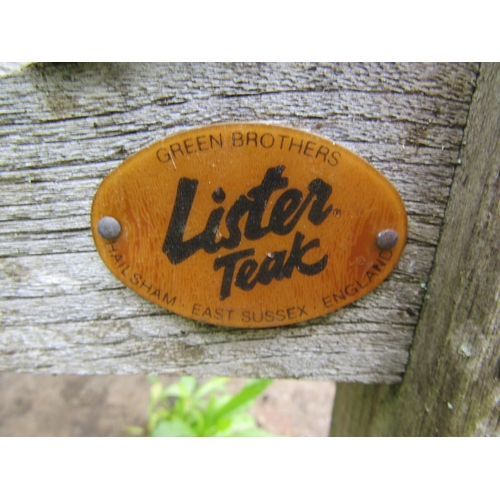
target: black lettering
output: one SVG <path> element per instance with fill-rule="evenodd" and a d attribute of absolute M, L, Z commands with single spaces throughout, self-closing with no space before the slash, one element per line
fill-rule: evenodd
<path fill-rule="evenodd" d="M 176 296 L 175 296 L 171 299 L 170 300 L 168 292 L 166 292 L 162 300 L 168 304 L 166 305 L 174 305 L 176 301 Z"/>
<path fill-rule="evenodd" d="M 126 267 L 122 270 L 121 274 L 125 277 L 127 276 L 126 271 L 131 267 L 127 265 L 127 267 Z"/>
<path fill-rule="evenodd" d="M 140 289 L 144 288 L 143 287 L 147 289 L 149 293 L 150 289 L 151 291 L 152 285 L 146 286 L 147 284 L 145 280 L 143 280 L 140 287 L 138 288 Z"/>
<path fill-rule="evenodd" d="M 174 158 L 177 158 L 176 153 L 179 152 L 183 155 L 184 155 L 181 145 L 177 143 L 175 143 L 170 146 L 170 148 Z M 175 146 L 175 150 L 174 148 Z"/>
<path fill-rule="evenodd" d="M 254 311 L 252 314 L 253 321 L 256 323 L 259 323 L 263 321 L 264 317 L 264 315 L 262 311 L 259 311 L 260 315 L 259 319 L 257 321 L 256 314 Z"/>
<path fill-rule="evenodd" d="M 300 143 L 294 143 L 293 138 L 292 136 L 288 150 L 291 151 L 292 147 L 297 147 L 298 149 L 298 153 L 300 154 L 302 150 L 303 142 L 303 140 L 300 141 Z"/>
<path fill-rule="evenodd" d="M 354 285 L 348 284 L 345 289 L 345 293 L 349 296 L 354 296 L 357 292 L 358 294 L 358 290 Z"/>
<path fill-rule="evenodd" d="M 311 145 L 315 145 L 316 143 L 312 141 L 308 141 L 305 146 L 303 154 L 306 156 L 310 157 L 314 157 L 310 154 L 307 153 L 313 151 L 313 147 L 312 149 Z"/>
<path fill-rule="evenodd" d="M 293 307 L 291 308 L 289 308 L 285 311 L 287 311 L 287 315 L 289 319 L 294 319 L 296 316 L 295 309 L 297 308 Z"/>
<path fill-rule="evenodd" d="M 211 319 L 212 315 L 210 307 L 207 307 L 204 311 L 202 315 L 203 316 L 209 316 Z"/>
<path fill-rule="evenodd" d="M 209 137 L 210 141 L 210 145 L 211 149 L 214 149 L 214 143 L 221 148 L 223 147 L 222 136 L 222 134 L 219 134 L 219 140 L 217 140 L 214 136 L 210 134 Z"/>
<path fill-rule="evenodd" d="M 329 157 L 327 161 L 331 166 L 337 166 L 339 162 L 339 160 L 341 156 L 340 152 L 336 151 L 333 151 L 330 156 L 331 156 L 332 161 L 331 162 Z"/>
<path fill-rule="evenodd" d="M 223 309 L 221 308 L 216 308 L 214 312 L 214 318 L 219 320 L 223 319 Z"/>
<path fill-rule="evenodd" d="M 336 303 L 338 303 L 338 300 L 346 300 L 346 299 L 345 295 L 343 291 L 340 291 L 340 294 L 332 294 L 332 296 Z"/>
<path fill-rule="evenodd" d="M 244 262 L 240 267 L 235 280 L 235 285 L 243 290 L 248 291 L 252 290 L 257 282 L 256 279 L 251 282 L 249 281 L 257 268 L 258 264 L 255 260 L 249 259 Z"/>
<path fill-rule="evenodd" d="M 182 241 L 189 214 L 192 206 L 198 185 L 198 181 L 185 178 L 180 178 L 178 185 L 176 199 L 163 247 L 163 251 L 168 257 L 173 264 L 177 264 L 185 260 L 199 249 L 199 238 L 195 237 L 185 242 Z"/>
<path fill-rule="evenodd" d="M 270 227 L 262 228 L 262 219 L 271 194 L 277 190 L 287 188 L 289 179 L 281 177 L 285 167 L 282 165 L 276 167 L 268 169 L 262 182 L 258 187 L 252 189 L 248 192 L 248 196 L 255 201 L 249 206 L 249 213 L 244 234 L 247 239 L 254 240 L 260 239 L 270 231 Z"/>
<path fill-rule="evenodd" d="M 299 312 L 300 313 L 299 317 L 306 316 L 308 315 L 305 310 L 305 305 L 302 307 L 298 306 Z"/>
<path fill-rule="evenodd" d="M 277 320 L 284 321 L 286 317 L 285 315 L 285 311 L 280 309 L 276 311 L 276 316 Z"/>
<path fill-rule="evenodd" d="M 229 231 L 229 238 L 224 238 L 221 243 L 225 248 L 232 249 L 237 247 L 241 241 L 241 231 L 239 227 L 239 223 L 241 219 L 251 208 L 253 202 L 245 196 L 243 195 L 238 198 L 234 204 L 229 210 L 226 217 L 226 225 Z"/>
<path fill-rule="evenodd" d="M 297 189 L 289 189 L 279 197 L 274 206 L 271 215 L 269 227 L 275 234 L 284 235 L 288 234 L 294 227 L 305 209 L 305 205 L 298 213 L 287 225 L 286 222 L 299 207 L 303 197 L 302 192 Z"/>
<path fill-rule="evenodd" d="M 163 163 L 167 163 L 171 161 L 171 156 L 167 149 L 163 148 L 159 148 L 161 149 L 158 149 L 156 155 L 158 160 Z"/>
<path fill-rule="evenodd" d="M 221 207 L 212 211 L 207 221 L 206 227 L 203 232 L 186 241 L 183 241 L 184 233 L 197 189 L 198 181 L 185 178 L 180 178 L 178 186 L 176 200 L 163 246 L 162 250 L 168 257 L 172 264 L 177 264 L 184 261 L 201 248 L 202 248 L 208 253 L 214 253 L 222 246 L 221 242 L 215 243 L 215 236 L 218 230 L 225 209 Z"/>
<path fill-rule="evenodd" d="M 256 282 L 266 285 L 268 285 L 273 279 L 280 280 L 283 278 L 282 273 L 286 251 L 281 251 L 277 252 L 273 252 L 272 254 L 268 254 L 264 260 L 261 265 L 258 273 L 256 277 Z"/>
<path fill-rule="evenodd" d="M 292 230 L 296 225 L 305 211 L 310 202 L 315 198 L 308 215 L 308 219 L 315 225 L 319 225 L 323 222 L 333 209 L 333 205 L 329 205 L 326 209 L 324 208 L 332 192 L 331 186 L 318 178 L 313 181 L 308 185 L 309 191 L 308 195 L 300 207 L 295 214 L 292 220 L 284 227 L 280 231 L 279 226 L 280 215 L 278 216 L 273 229 L 276 229 L 275 233 L 281 235 L 286 234 Z M 275 207 L 278 215 L 282 207 L 278 202 Z M 287 214 L 291 211 L 287 207 Z"/>
<path fill-rule="evenodd" d="M 248 311 L 243 311 L 242 314 L 242 321 L 246 323 L 251 321 L 250 312 Z"/>
<path fill-rule="evenodd" d="M 246 141 L 246 143 L 247 147 L 249 143 L 252 142 L 254 143 L 257 148 L 257 134 L 253 132 L 247 132 Z"/>
<path fill-rule="evenodd" d="M 130 278 L 130 282 L 134 285 L 136 285 L 142 280 L 142 276 L 140 274 L 136 273 Z"/>
<path fill-rule="evenodd" d="M 214 262 L 214 270 L 216 271 L 222 267 L 224 268 L 222 283 L 220 293 L 220 300 L 223 300 L 230 296 L 231 290 L 231 286 L 237 261 L 255 254 L 253 249 L 249 249 L 229 254 L 223 257 L 216 258 Z"/>
<path fill-rule="evenodd" d="M 379 252 L 379 257 L 384 260 L 390 260 L 392 256 L 392 251 L 390 250 L 381 250 L 380 254 Z"/>
<path fill-rule="evenodd" d="M 194 147 L 193 143 L 192 145 L 193 139 L 189 138 L 183 141 L 184 147 L 186 151 L 187 154 L 192 154 L 194 151 L 195 153 Z"/>
<path fill-rule="evenodd" d="M 324 146 L 320 146 L 316 154 L 315 158 L 318 158 L 318 156 L 323 156 L 324 160 L 322 161 L 326 162 L 327 155 L 329 154 L 329 148 L 328 148 Z"/>
<path fill-rule="evenodd" d="M 261 146 L 265 148 L 266 149 L 272 148 L 275 140 L 273 135 L 268 133 L 266 133 L 261 136 L 260 141 Z M 266 136 L 270 138 L 270 142 L 268 139 L 266 146 L 266 142 L 264 139 Z"/>
<path fill-rule="evenodd" d="M 156 289 L 151 295 L 151 297 L 156 296 L 159 300 L 160 298 L 161 291 L 160 289 Z"/>
<path fill-rule="evenodd" d="M 274 320 L 274 315 L 273 311 L 266 310 L 265 316 L 266 322 L 273 322 Z"/>
<path fill-rule="evenodd" d="M 314 225 L 319 225 L 323 222 L 333 209 L 332 204 L 325 208 L 326 203 L 327 203 L 332 192 L 332 187 L 320 179 L 318 178 L 310 183 L 308 187 L 311 195 L 316 197 L 311 207 L 308 218 Z"/>
<path fill-rule="evenodd" d="M 237 132 L 233 132 L 232 135 L 232 141 L 233 147 L 241 147 L 243 144 L 243 136 L 241 133 Z"/>
<path fill-rule="evenodd" d="M 283 148 L 283 146 L 285 138 L 289 138 L 289 136 L 285 135 L 278 135 L 278 137 L 281 137 L 280 150 L 284 149 Z"/>
<path fill-rule="evenodd" d="M 260 185 L 249 190 L 246 196 L 242 194 L 227 212 L 225 223 L 229 233 L 227 237 L 217 237 L 226 208 L 220 207 L 212 210 L 202 232 L 184 242 L 184 235 L 197 191 L 199 180 L 184 178 L 179 179 L 174 206 L 162 249 L 172 264 L 179 264 L 201 249 L 208 253 L 214 253 L 222 248 L 235 249 L 241 243 L 242 235 L 240 224 L 243 217 L 248 214 L 244 229 L 244 236 L 249 240 L 257 240 L 272 232 L 279 235 L 285 235 L 293 230 L 310 204 L 308 219 L 315 225 L 321 224 L 332 211 L 334 206 L 327 204 L 332 192 L 332 187 L 317 177 L 308 185 L 309 193 L 302 202 L 302 193 L 297 189 L 288 189 L 278 198 L 271 213 L 268 227 L 263 225 L 264 213 L 271 197 L 274 192 L 288 187 L 288 178 L 283 177 L 284 165 L 268 169 Z M 226 194 L 220 186 L 211 194 L 214 202 L 220 204 L 226 199 Z M 114 257 L 117 261 L 122 257 Z"/>
<path fill-rule="evenodd" d="M 303 257 L 310 249 L 318 247 L 320 242 L 318 238 L 313 239 L 303 247 L 302 246 L 305 237 L 301 232 L 296 232 L 291 252 L 287 261 L 283 267 L 283 277 L 290 278 L 295 267 L 300 273 L 308 276 L 315 275 L 323 271 L 326 266 L 328 260 L 328 256 L 326 253 L 318 262 L 311 264 L 307 264 L 302 261 Z"/>
<path fill-rule="evenodd" d="M 320 273 L 326 266 L 328 259 L 328 255 L 324 255 L 321 259 L 314 263 L 310 264 L 304 262 L 303 257 L 310 249 L 319 247 L 319 239 L 315 239 L 302 246 L 305 237 L 298 231 L 294 239 L 293 245 L 286 263 L 284 263 L 286 251 L 275 252 L 266 256 L 257 273 L 258 263 L 252 259 L 245 260 L 239 268 L 233 283 L 239 288 L 246 291 L 252 290 L 257 283 L 268 285 L 273 279 L 280 280 L 284 278 L 290 279 L 295 268 L 302 274 L 311 276 Z M 237 262 L 247 257 L 254 255 L 254 249 L 248 249 L 217 258 L 214 262 L 214 271 L 224 268 L 219 300 L 224 300 L 231 295 L 231 288 L 235 274 Z"/>
<path fill-rule="evenodd" d="M 367 277 L 370 282 L 372 281 L 372 277 L 376 277 L 378 275 L 375 273 L 373 273 L 369 271 L 367 271 L 366 274 Z"/>
<path fill-rule="evenodd" d="M 213 201 L 220 204 L 221 203 L 225 200 L 226 196 L 226 195 L 224 191 L 221 187 L 219 187 L 212 193 L 212 197 Z"/>
<path fill-rule="evenodd" d="M 367 287 L 369 283 L 370 282 L 366 282 L 363 286 L 359 281 L 356 281 L 356 285 L 357 284 L 359 288 L 363 289 Z"/>
<path fill-rule="evenodd" d="M 270 228 L 276 234 L 282 235 L 287 234 L 295 227 L 311 201 L 315 198 L 307 218 L 315 225 L 319 225 L 323 222 L 333 209 L 333 205 L 329 205 L 326 209 L 324 208 L 332 192 L 331 186 L 318 178 L 312 181 L 309 185 L 309 194 L 288 224 L 284 224 L 287 219 L 291 216 L 296 209 L 302 198 L 302 193 L 296 189 L 291 189 L 284 193 L 277 201 L 271 215 Z"/>
<path fill-rule="evenodd" d="M 192 309 L 192 314 L 195 315 L 200 315 L 201 310 L 201 306 L 202 305 L 194 303 Z"/>
<path fill-rule="evenodd" d="M 329 296 L 325 297 L 323 297 L 322 300 L 325 307 L 328 308 L 332 307 L 333 305 L 331 301 L 331 297 Z"/>
<path fill-rule="evenodd" d="M 201 136 L 197 136 L 196 139 L 197 144 L 199 151 L 205 151 L 209 149 L 210 148 L 206 147 L 204 148 L 203 146 L 207 145 L 207 144 L 206 140 L 202 140 L 207 136 L 203 135 Z"/>

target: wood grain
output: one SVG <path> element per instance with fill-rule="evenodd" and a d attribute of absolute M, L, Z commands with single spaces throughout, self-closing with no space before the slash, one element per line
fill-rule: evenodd
<path fill-rule="evenodd" d="M 321 379 L 368 383 L 401 381 L 436 249 L 478 69 L 476 64 L 189 64 L 148 65 L 125 64 L 37 65 L 0 79 L 0 241 L 1 309 L 0 370 L 53 373 L 164 373 Z M 356 152 L 380 170 L 398 188 L 409 214 L 409 241 L 395 272 L 374 292 L 342 310 L 302 325 L 259 331 L 234 330 L 211 327 L 169 314 L 123 287 L 104 266 L 96 252 L 90 232 L 90 205 L 100 181 L 129 155 L 171 133 L 196 126 L 232 121 L 259 121 L 296 127 L 320 134 Z"/>
<path fill-rule="evenodd" d="M 339 384 L 332 421 L 332 435 L 435 436 L 500 436 L 500 258 L 500 96 L 500 64 L 482 64 L 478 85 L 471 108 L 461 163 L 457 169 L 443 231 L 424 309 L 418 325 L 407 371 L 402 384 L 390 387 L 378 385 Z"/>

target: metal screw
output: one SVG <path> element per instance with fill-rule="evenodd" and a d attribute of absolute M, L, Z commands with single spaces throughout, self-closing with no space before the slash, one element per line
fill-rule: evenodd
<path fill-rule="evenodd" d="M 108 240 L 112 240 L 118 237 L 121 231 L 121 227 L 118 221 L 111 217 L 105 216 L 98 222 L 97 229 L 101 237 Z"/>
<path fill-rule="evenodd" d="M 377 236 L 376 243 L 378 247 L 384 250 L 389 250 L 395 247 L 398 242 L 398 233 L 394 230 L 388 229 L 380 232 Z"/>

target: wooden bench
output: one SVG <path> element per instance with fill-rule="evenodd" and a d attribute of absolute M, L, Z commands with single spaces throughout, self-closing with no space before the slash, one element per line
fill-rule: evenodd
<path fill-rule="evenodd" d="M 500 66 L 496 64 L 33 64 L 0 79 L 0 247 L 1 303 L 0 371 L 91 374 L 153 373 L 308 379 L 355 383 L 339 385 L 331 434 L 484 435 L 499 433 L 498 381 L 500 376 L 498 331 L 500 282 L 499 246 Z M 291 126 L 317 133 L 353 150 L 380 170 L 398 189 L 408 210 L 409 232 L 408 244 L 395 271 L 380 287 L 357 302 L 327 316 L 306 323 L 268 330 L 231 330 L 198 323 L 164 311 L 120 284 L 99 259 L 90 233 L 90 207 L 99 183 L 128 156 L 160 138 L 191 127 L 233 121 L 257 121 Z"/>

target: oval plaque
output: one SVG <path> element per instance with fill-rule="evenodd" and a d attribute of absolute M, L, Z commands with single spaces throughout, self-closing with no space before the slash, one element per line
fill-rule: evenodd
<path fill-rule="evenodd" d="M 358 156 L 326 139 L 304 131 L 266 124 L 223 124 L 188 130 L 159 141 L 129 158 L 103 181 L 96 194 L 92 208 L 92 232 L 99 254 L 115 276 L 140 295 L 169 310 L 189 318 L 220 325 L 255 328 L 272 327 L 304 321 L 329 313 L 358 299 L 379 285 L 396 265 L 406 242 L 407 220 L 403 202 L 393 185 L 372 166 Z"/>

